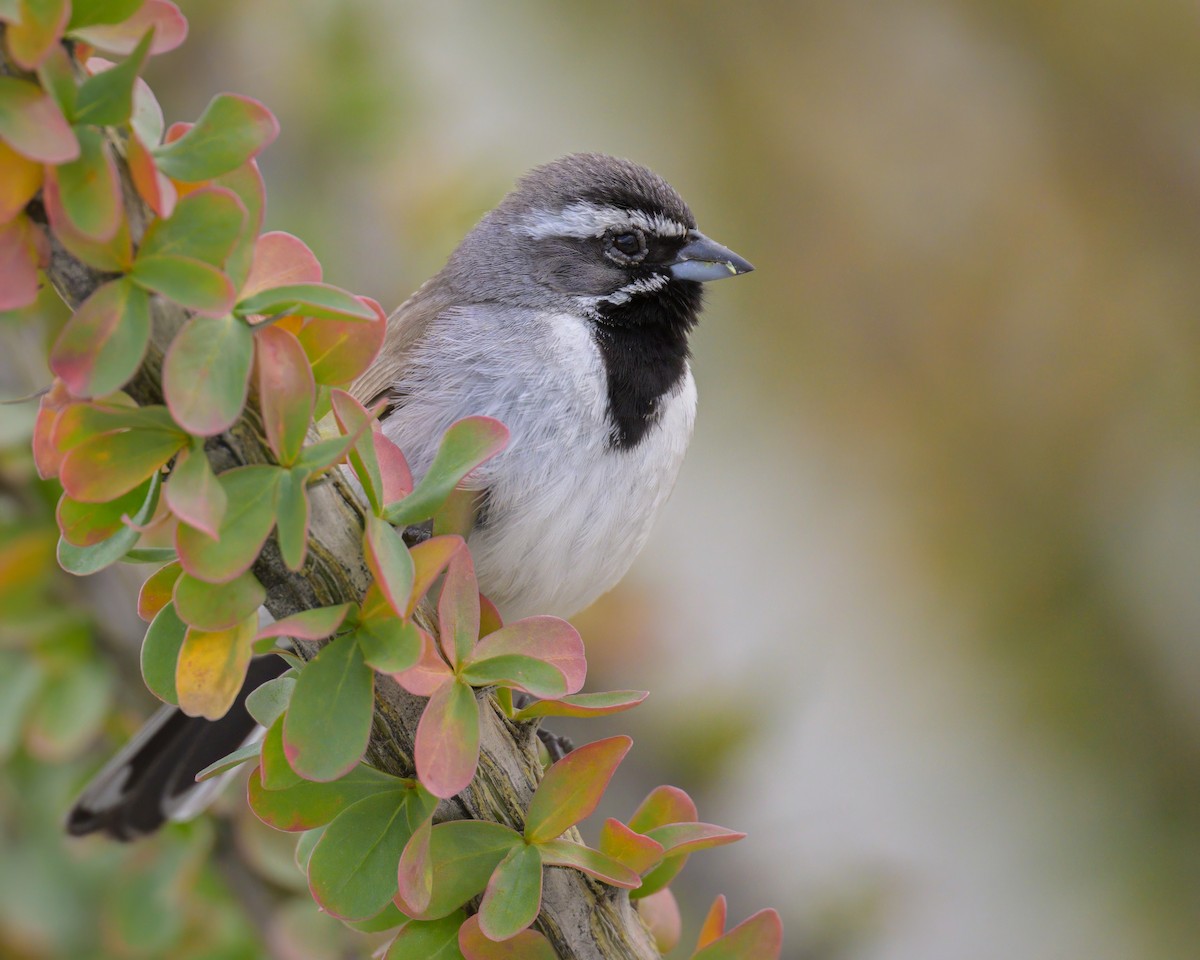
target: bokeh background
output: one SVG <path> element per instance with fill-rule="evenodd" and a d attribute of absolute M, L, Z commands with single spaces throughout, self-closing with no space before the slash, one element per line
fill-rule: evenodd
<path fill-rule="evenodd" d="M 1200 942 L 1200 228 L 1200 16 L 1194 3 L 989 0 L 865 2 L 391 2 L 387 0 L 183 0 L 192 36 L 148 72 L 170 119 L 192 118 L 221 89 L 258 96 L 280 117 L 283 134 L 262 160 L 269 196 L 267 226 L 304 236 L 334 282 L 394 306 L 439 267 L 458 239 L 526 168 L 575 149 L 628 155 L 663 173 L 689 200 L 704 230 L 757 264 L 753 276 L 713 287 L 693 352 L 702 405 L 693 449 L 652 542 L 625 583 L 581 618 L 595 689 L 638 687 L 654 693 L 639 711 L 570 733 L 632 732 L 637 743 L 606 813 L 624 816 L 651 785 L 675 782 L 696 796 L 703 818 L 750 831 L 740 845 L 696 856 L 678 884 L 688 945 L 711 896 L 727 892 L 734 920 L 770 904 L 784 913 L 788 960 L 1192 960 Z M 58 841 L 55 824 L 71 791 L 150 705 L 128 680 L 140 633 L 118 601 L 131 583 L 77 584 L 41 571 L 34 579 L 56 599 L 65 643 L 102 646 L 93 699 L 119 707 L 101 740 L 5 729 L 3 704 L 23 688 L 13 659 L 0 683 L 0 741 L 9 757 L 0 789 L 0 955 L 345 957 L 338 931 L 300 902 L 253 914 L 297 881 L 278 842 L 241 822 L 204 822 L 133 850 Z M 30 552 L 4 569 L 10 604 L 48 553 L 30 527 L 47 497 L 26 487 L 27 463 L 12 447 L 1 462 L 0 524 Z M 43 383 L 27 329 L 4 328 L 6 395 Z M 176 940 L 135 918 L 140 897 L 171 904 Z M 20 445 L 29 411 L 0 407 L 4 439 Z M 161 870 L 160 854 L 185 863 L 184 881 Z M 106 877 L 133 876 L 114 894 Z"/>

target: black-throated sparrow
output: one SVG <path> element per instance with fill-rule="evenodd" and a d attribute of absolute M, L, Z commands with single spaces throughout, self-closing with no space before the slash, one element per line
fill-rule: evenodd
<path fill-rule="evenodd" d="M 572 614 L 612 587 L 629 569 L 675 480 L 693 429 L 697 393 L 689 366 L 688 338 L 701 308 L 701 282 L 750 272 L 750 263 L 698 232 L 691 212 L 676 191 L 649 169 L 628 161 L 597 154 L 575 154 L 535 169 L 467 235 L 443 269 L 391 315 L 383 350 L 351 391 L 368 406 L 387 400 L 382 429 L 406 453 L 417 479 L 428 468 L 444 430 L 466 415 L 487 414 L 504 422 L 512 433 L 508 449 L 472 474 L 480 505 L 469 543 L 481 588 L 508 620 L 537 613 Z M 244 707 L 245 694 L 285 668 L 276 657 L 255 660 L 241 695 L 226 717 L 211 723 L 165 707 L 91 782 L 69 815 L 68 830 L 76 835 L 101 830 L 126 840 L 193 812 L 203 789 L 194 783 L 195 773 L 244 742 L 255 726 Z"/>

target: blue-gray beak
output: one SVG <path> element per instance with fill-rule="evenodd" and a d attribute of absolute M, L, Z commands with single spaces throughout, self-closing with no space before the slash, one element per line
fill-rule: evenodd
<path fill-rule="evenodd" d="M 689 234 L 687 244 L 679 251 L 676 259 L 670 266 L 671 275 L 677 279 L 706 282 L 744 274 L 752 271 L 754 267 L 742 257 L 693 229 Z"/>

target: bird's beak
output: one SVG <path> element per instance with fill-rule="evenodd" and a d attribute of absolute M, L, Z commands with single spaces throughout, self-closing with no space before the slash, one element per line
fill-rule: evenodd
<path fill-rule="evenodd" d="M 702 282 L 721 279 L 751 272 L 754 268 L 747 260 L 697 231 L 689 232 L 687 244 L 679 251 L 676 259 L 669 268 L 673 278 Z"/>

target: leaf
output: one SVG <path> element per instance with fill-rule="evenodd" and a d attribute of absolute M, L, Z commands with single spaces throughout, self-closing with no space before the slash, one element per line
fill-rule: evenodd
<path fill-rule="evenodd" d="M 651 829 L 671 823 L 694 822 L 698 815 L 697 807 L 686 792 L 676 787 L 663 785 L 656 788 L 646 797 L 628 821 L 628 827 L 641 834 L 648 834 Z"/>
<path fill-rule="evenodd" d="M 258 639 L 269 637 L 288 637 L 306 640 L 320 640 L 333 634 L 344 621 L 351 606 L 349 603 L 306 610 L 261 627 L 257 635 Z"/>
<path fill-rule="evenodd" d="M 374 674 L 364 662 L 361 651 L 351 635 L 333 639 L 301 671 L 284 724 L 284 746 L 293 769 L 309 780 L 332 781 L 353 770 L 365 751 L 369 736 L 374 704 Z"/>
<path fill-rule="evenodd" d="M 667 856 L 676 856 L 735 842 L 744 838 L 747 834 L 734 831 L 712 824 L 697 822 L 689 822 L 664 825 L 651 829 L 646 835 L 661 844 Z"/>
<path fill-rule="evenodd" d="M 260 407 L 268 442 L 280 463 L 286 466 L 292 465 L 299 454 L 312 418 L 315 401 L 315 382 L 305 353 L 293 335 L 275 326 L 258 330 L 254 338 Z"/>
<path fill-rule="evenodd" d="M 0 141 L 0 223 L 7 224 L 21 212 L 41 187 L 43 179 L 43 169 L 42 165 L 18 153 L 5 142 Z"/>
<path fill-rule="evenodd" d="M 30 753 L 40 762 L 59 763 L 73 759 L 93 739 L 111 704 L 114 678 L 107 664 L 88 658 L 76 657 L 50 670 L 25 721 L 25 744 Z"/>
<path fill-rule="evenodd" d="M 468 786 L 474 775 L 478 761 L 480 740 L 478 704 L 472 689 L 457 680 L 444 684 L 434 691 L 419 721 L 415 741 L 415 761 L 419 779 L 431 793 L 440 798 L 448 798 L 456 795 Z"/>
<path fill-rule="evenodd" d="M 215 631 L 205 631 L 189 628 L 184 638 L 176 668 L 175 684 L 181 710 L 189 716 L 201 716 L 211 720 L 219 719 L 229 710 L 243 684 L 252 654 L 251 646 L 257 625 L 257 614 L 253 613 L 232 628 Z"/>
<path fill-rule="evenodd" d="M 286 470 L 281 473 L 277 514 L 277 537 L 281 554 L 285 564 L 292 572 L 300 572 L 307 555 L 310 505 L 306 488 L 307 471 L 302 469 Z"/>
<path fill-rule="evenodd" d="M 393 792 L 407 783 L 360 763 L 347 775 L 335 781 L 320 783 L 305 780 L 285 790 L 267 791 L 263 787 L 258 769 L 249 778 L 248 795 L 251 808 L 259 819 L 276 829 L 292 832 L 308 830 L 329 823 L 344 809 L 363 798 L 379 792 Z"/>
<path fill-rule="evenodd" d="M 151 221 L 139 250 L 138 258 L 166 256 L 195 259 L 221 269 L 246 224 L 247 210 L 241 199 L 232 190 L 210 185 L 195 190 L 180 198 L 170 218 Z"/>
<path fill-rule="evenodd" d="M 778 912 L 768 909 L 758 912 L 709 945 L 697 951 L 693 956 L 693 960 L 777 960 L 782 950 L 782 925 Z"/>
<path fill-rule="evenodd" d="M 412 920 L 402 928 L 389 946 L 384 960 L 464 960 L 458 945 L 459 927 L 462 922 L 461 916 L 453 915 L 434 921 Z"/>
<path fill-rule="evenodd" d="M 60 331 L 50 354 L 50 367 L 63 380 L 74 395 L 80 397 L 103 396 L 118 390 L 135 374 L 141 363 L 149 343 L 151 324 L 148 296 L 125 277 L 101 285 L 78 307 Z"/>
<path fill-rule="evenodd" d="M 372 917 L 362 921 L 343 921 L 343 923 L 351 929 L 361 933 L 381 933 L 393 930 L 409 922 L 409 918 L 400 911 L 393 903 L 389 903 L 384 909 Z"/>
<path fill-rule="evenodd" d="M 670 889 L 664 889 L 653 895 L 637 901 L 638 912 L 654 938 L 657 949 L 664 954 L 672 950 L 679 944 L 682 933 L 682 920 L 677 902 Z"/>
<path fill-rule="evenodd" d="M 724 895 L 718 895 L 715 899 L 701 926 L 698 936 L 696 951 L 700 950 L 718 939 L 724 932 L 727 916 L 727 902 Z"/>
<path fill-rule="evenodd" d="M 239 301 L 236 308 L 238 314 L 244 316 L 254 314 L 270 316 L 280 314 L 335 320 L 378 321 L 374 310 L 352 294 L 332 285 L 321 283 L 301 283 L 277 287 L 260 291 Z"/>
<path fill-rule="evenodd" d="M 497 867 L 488 884 L 478 912 L 479 929 L 487 938 L 498 941 L 507 940 L 532 924 L 540 908 L 542 887 L 542 861 L 539 849 L 533 845 L 521 845 L 513 848 Z"/>
<path fill-rule="evenodd" d="M 385 436 L 381 429 L 374 429 L 371 434 L 376 458 L 379 464 L 381 484 L 381 499 L 384 503 L 404 497 L 412 490 L 413 480 L 408 463 L 398 446 Z"/>
<path fill-rule="evenodd" d="M 240 415 L 246 400 L 254 343 L 254 336 L 244 323 L 230 316 L 216 318 L 197 316 L 190 319 L 176 336 L 167 353 L 163 369 L 163 389 L 168 406 L 177 422 L 191 433 L 202 436 L 212 436 L 229 428 Z"/>
<path fill-rule="evenodd" d="M 80 145 L 73 130 L 52 98 L 35 84 L 27 80 L 0 75 L 0 138 L 20 154 L 37 162 L 56 165 L 71 162 L 80 156 Z"/>
<path fill-rule="evenodd" d="M 214 317 L 227 314 L 237 294 L 230 279 L 220 269 L 198 259 L 170 255 L 140 256 L 134 264 L 129 276 L 141 286 L 159 294 L 188 309 Z"/>
<path fill-rule="evenodd" d="M 411 906 L 414 911 L 421 913 L 428 909 L 432 897 L 433 877 L 433 866 L 430 854 L 431 836 L 433 821 L 430 817 L 420 824 L 409 839 L 400 858 L 397 873 L 397 899 Z"/>
<path fill-rule="evenodd" d="M 213 180 L 213 184 L 233 191 L 241 200 L 247 211 L 247 226 L 243 231 L 225 263 L 225 271 L 236 291 L 241 289 L 250 271 L 256 238 L 262 227 L 265 211 L 265 188 L 261 174 L 255 161 L 250 160 L 233 170 Z"/>
<path fill-rule="evenodd" d="M 97 128 L 76 125 L 75 132 L 80 148 L 79 156 L 73 160 L 48 169 L 48 177 L 56 182 L 63 207 L 72 226 L 87 238 L 100 242 L 110 240 L 117 230 L 123 215 L 119 174 L 103 135 Z"/>
<path fill-rule="evenodd" d="M 43 201 L 52 232 L 66 251 L 86 264 L 102 272 L 123 273 L 132 268 L 133 250 L 128 224 L 124 216 L 120 219 L 116 232 L 108 241 L 100 242 L 87 237 L 73 226 L 64 208 L 57 179 L 48 176 L 43 183 Z"/>
<path fill-rule="evenodd" d="M 586 662 L 583 642 L 575 628 L 565 620 L 548 616 L 538 616 L 524 619 L 508 625 L 482 639 L 470 655 L 470 663 L 475 664 L 490 658 L 518 655 L 534 658 L 552 666 L 563 676 L 566 687 L 563 693 L 572 694 L 582 688 L 586 675 Z M 540 694 L 531 690 L 537 696 L 556 696 L 556 694 Z"/>
<path fill-rule="evenodd" d="M 525 929 L 506 941 L 497 942 L 487 938 L 480 929 L 478 916 L 473 916 L 463 922 L 458 932 L 458 945 L 464 960 L 558 960 L 558 955 L 545 937 L 534 929 Z"/>
<path fill-rule="evenodd" d="M 420 601 L 441 575 L 457 552 L 465 548 L 465 543 L 461 537 L 451 535 L 431 538 L 411 547 L 409 551 L 414 565 L 414 581 L 410 599 L 405 615 L 411 617 Z"/>
<path fill-rule="evenodd" d="M 22 215 L 8 223 L 0 223 L 0 276 L 5 280 L 0 289 L 0 310 L 18 310 L 32 305 L 36 300 L 39 289 L 38 269 L 39 263 L 36 229 L 26 216 Z"/>
<path fill-rule="evenodd" d="M 274 524 L 280 468 L 266 465 L 252 465 L 225 472 L 217 478 L 225 493 L 228 504 L 216 539 L 183 523 L 177 527 L 175 544 L 184 570 L 196 578 L 213 583 L 228 582 L 247 570 L 257 557 Z"/>
<path fill-rule="evenodd" d="M 371 618 L 361 623 L 354 635 L 362 650 L 365 661 L 372 669 L 382 673 L 395 674 L 412 668 L 420 659 L 422 647 L 421 630 L 414 624 L 395 617 L 388 608 L 388 616 Z"/>
<path fill-rule="evenodd" d="M 438 614 L 441 631 L 439 638 L 444 656 L 453 668 L 468 660 L 478 638 L 480 626 L 479 592 L 472 559 L 468 550 L 460 550 L 452 556 L 448 565 L 439 599 Z"/>
<path fill-rule="evenodd" d="M 264 683 L 248 694 L 245 705 L 248 712 L 263 727 L 271 727 L 287 708 L 295 687 L 296 677 L 286 674 L 274 678 Z"/>
<path fill-rule="evenodd" d="M 216 539 L 227 505 L 227 497 L 211 467 L 201 442 L 194 440 L 191 448 L 183 450 L 177 458 L 165 488 L 165 496 L 168 506 L 178 519 Z"/>
<path fill-rule="evenodd" d="M 527 813 L 525 836 L 530 843 L 539 843 L 556 838 L 593 812 L 616 769 L 633 744 L 628 736 L 617 736 L 588 744 L 575 750 L 549 768 L 534 795 Z"/>
<path fill-rule="evenodd" d="M 138 194 L 155 213 L 160 218 L 171 218 L 178 200 L 178 192 L 172 181 L 159 171 L 155 164 L 153 156 L 137 131 L 135 123 L 135 130 L 131 133 L 126 146 L 126 157 L 132 181 Z"/>
<path fill-rule="evenodd" d="M 195 781 L 200 782 L 213 778 L 246 762 L 258 759 L 260 752 L 261 745 L 258 741 L 245 744 L 209 765 L 196 774 Z"/>
<path fill-rule="evenodd" d="M 187 21 L 176 6 L 166 0 L 144 0 L 134 13 L 117 21 L 113 19 L 119 13 L 110 8 L 105 12 L 103 20 L 72 27 L 71 33 L 96 48 L 119 55 L 129 55 L 149 28 L 154 27 L 154 39 L 150 48 L 150 55 L 158 55 L 174 49 L 182 44 L 187 34 Z"/>
<path fill-rule="evenodd" d="M 662 844 L 653 839 L 637 833 L 616 819 L 610 818 L 605 821 L 600 836 L 599 847 L 601 852 L 615 859 L 640 875 L 655 866 L 663 859 L 664 851 Z"/>
<path fill-rule="evenodd" d="M 135 515 L 146 501 L 150 480 L 114 500 L 103 503 L 83 503 L 73 500 L 65 492 L 57 503 L 56 518 L 63 537 L 70 544 L 81 547 L 93 546 L 127 527 L 122 518 Z"/>
<path fill-rule="evenodd" d="M 123 22 L 133 15 L 142 5 L 145 0 L 73 0 L 68 32 L 100 24 L 115 24 Z"/>
<path fill-rule="evenodd" d="M 541 697 L 555 697 L 566 693 L 566 684 L 561 672 L 551 665 L 532 657 L 510 654 L 496 657 L 474 660 L 460 669 L 459 676 L 473 687 L 505 686 Z"/>
<path fill-rule="evenodd" d="M 211 631 L 228 630 L 256 612 L 265 599 L 267 593 L 252 572 L 248 571 L 230 581 L 222 584 L 207 583 L 184 573 L 176 580 L 173 596 L 177 614 L 186 623 L 199 630 Z"/>
<path fill-rule="evenodd" d="M 254 157 L 277 137 L 279 130 L 277 119 L 260 103 L 250 98 L 231 94 L 218 94 L 209 104 L 194 125 L 177 140 L 153 149 L 158 167 L 172 179 L 187 182 L 200 182 L 228 173 Z"/>
<path fill-rule="evenodd" d="M 540 700 L 532 703 L 518 711 L 512 719 L 520 721 L 549 716 L 585 717 L 601 716 L 619 712 L 635 707 L 645 700 L 648 695 L 647 691 L 622 691 L 602 692 L 570 695 L 556 700 Z"/>
<path fill-rule="evenodd" d="M 377 515 L 381 509 L 382 479 L 370 428 L 372 417 L 353 396 L 337 390 L 331 397 L 332 408 L 339 427 L 344 434 L 354 434 L 357 438 L 350 454 L 351 464 L 373 511 Z"/>
<path fill-rule="evenodd" d="M 63 44 L 54 44 L 48 50 L 36 69 L 37 80 L 41 87 L 49 93 L 67 119 L 74 116 L 78 90 L 76 83 L 74 60 Z"/>
<path fill-rule="evenodd" d="M 577 843 L 563 840 L 550 840 L 538 845 L 544 865 L 571 867 L 596 878 L 607 884 L 627 889 L 634 889 L 640 885 L 641 880 L 637 873 L 612 857 Z"/>
<path fill-rule="evenodd" d="M 271 791 L 289 788 L 301 782 L 302 778 L 288 764 L 282 741 L 282 714 L 270 724 L 262 740 L 261 749 L 260 779 L 264 788 Z"/>
<path fill-rule="evenodd" d="M 382 593 L 396 615 L 401 617 L 405 615 L 411 595 L 415 573 L 413 562 L 400 534 L 384 520 L 372 514 L 368 514 L 365 521 L 364 540 L 364 555 L 367 565 Z"/>
<path fill-rule="evenodd" d="M 177 561 L 165 564 L 149 576 L 143 583 L 139 593 L 137 608 L 138 616 L 145 621 L 152 621 L 159 611 L 171 601 L 175 579 L 181 574 L 181 568 Z"/>
<path fill-rule="evenodd" d="M 376 302 L 362 296 L 359 300 L 371 307 L 375 314 L 374 321 L 315 319 L 308 320 L 296 335 L 310 361 L 316 381 L 321 384 L 338 385 L 349 383 L 365 372 L 380 351 L 386 330 L 386 315 Z"/>
<path fill-rule="evenodd" d="M 252 263 L 247 279 L 240 290 L 243 298 L 271 288 L 292 283 L 320 282 L 322 273 L 320 264 L 311 250 L 303 241 L 289 233 L 278 231 L 271 231 L 258 236 L 254 248 Z"/>
<path fill-rule="evenodd" d="M 23 0 L 20 5 L 21 17 L 19 21 L 8 25 L 6 38 L 8 50 L 14 62 L 23 69 L 33 71 L 59 39 L 66 27 L 70 14 L 70 3 L 66 0 Z"/>
<path fill-rule="evenodd" d="M 127 123 L 132 115 L 134 83 L 147 57 L 152 37 L 148 31 L 125 61 L 95 74 L 82 83 L 78 90 L 73 119 L 76 124 L 84 123 L 99 126 L 114 126 Z"/>
<path fill-rule="evenodd" d="M 417 788 L 372 795 L 348 807 L 331 822 L 315 848 L 309 863 L 309 881 L 312 894 L 323 909 L 340 918 L 365 920 L 382 910 L 396 893 L 397 865 L 402 852 L 414 829 L 433 812 L 433 800 Z"/>
<path fill-rule="evenodd" d="M 439 688 L 453 678 L 454 674 L 441 656 L 436 643 L 430 635 L 424 631 L 420 631 L 422 645 L 420 658 L 415 666 L 393 675 L 405 690 L 417 696 L 429 697 Z"/>
<path fill-rule="evenodd" d="M 160 610 L 151 623 L 144 638 L 141 650 L 141 672 L 147 688 L 162 701 L 172 704 L 178 703 L 175 678 L 177 665 L 187 627 L 175 612 L 173 604 L 169 603 Z"/>
<path fill-rule="evenodd" d="M 501 451 L 507 443 L 509 435 L 507 428 L 499 421 L 489 417 L 468 417 L 453 424 L 447 431 L 428 471 L 409 496 L 387 507 L 384 516 L 393 524 L 405 526 L 430 518 L 458 484 L 478 466 Z"/>
<path fill-rule="evenodd" d="M 133 111 L 130 122 L 131 132 L 140 142 L 141 149 L 148 153 L 149 146 L 157 145 L 161 141 L 165 123 L 162 109 L 153 92 L 145 80 L 140 77 L 134 82 Z M 170 210 L 160 215 L 169 216 Z"/>
<path fill-rule="evenodd" d="M 60 539 L 57 551 L 58 564 L 68 572 L 78 576 L 85 576 L 106 568 L 120 560 L 129 552 L 140 536 L 140 528 L 150 520 L 158 504 L 159 482 L 157 475 L 152 478 L 143 504 L 131 519 L 131 525 L 126 526 L 105 540 L 86 547 L 78 547 Z"/>
<path fill-rule="evenodd" d="M 488 821 L 459 820 L 436 824 L 431 830 L 429 855 L 433 871 L 432 899 L 424 910 L 415 911 L 405 905 L 402 897 L 398 898 L 401 909 L 423 920 L 438 919 L 452 913 L 469 900 L 483 891 L 495 868 L 512 849 L 524 845 L 519 835 L 506 826 Z"/>

